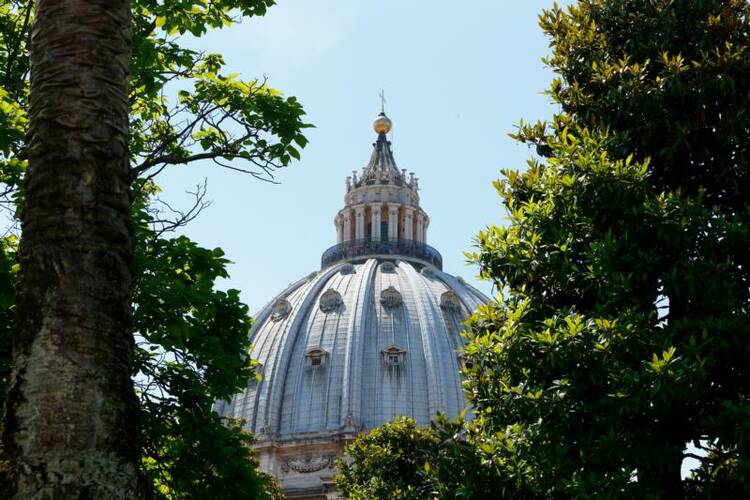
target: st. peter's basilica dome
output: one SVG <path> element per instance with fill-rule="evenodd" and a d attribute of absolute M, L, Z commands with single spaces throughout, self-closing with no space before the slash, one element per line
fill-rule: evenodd
<path fill-rule="evenodd" d="M 424 426 L 439 412 L 454 418 L 464 406 L 461 384 L 462 322 L 487 298 L 460 279 L 442 271 L 441 253 L 426 244 L 429 218 L 419 205 L 418 179 L 397 168 L 386 134 L 392 123 L 382 112 L 372 125 L 378 134 L 370 161 L 360 174 L 348 178 L 344 208 L 334 217 L 338 243 L 324 252 L 320 269 L 286 288 L 260 311 L 252 331 L 253 356 L 260 364 L 261 381 L 254 381 L 231 401 L 217 403 L 217 411 L 226 416 L 245 419 L 247 429 L 255 433 L 262 468 L 278 476 L 289 498 L 336 498 L 331 483 L 334 459 L 341 454 L 343 445 L 358 433 L 383 424 L 399 416 L 410 416 Z"/>

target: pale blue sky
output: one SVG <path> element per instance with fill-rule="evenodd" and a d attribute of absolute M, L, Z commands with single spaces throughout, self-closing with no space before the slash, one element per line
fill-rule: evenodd
<path fill-rule="evenodd" d="M 393 121 L 393 149 L 398 166 L 415 172 L 420 179 L 422 206 L 431 217 L 428 241 L 443 254 L 445 271 L 462 276 L 489 294 L 489 284 L 475 281 L 476 269 L 466 265 L 462 252 L 471 249 L 474 236 L 482 227 L 503 222 L 504 213 L 491 183 L 503 168 L 523 168 L 532 151 L 506 137 L 518 121 L 549 117 L 553 110 L 548 97 L 542 94 L 553 74 L 539 60 L 549 52 L 548 41 L 537 26 L 537 15 L 552 1 L 452 1 L 282 0 L 265 16 L 210 34 L 194 44 L 202 50 L 224 53 L 229 70 L 247 79 L 266 75 L 273 86 L 301 100 L 314 127 L 307 132 L 310 142 L 300 161 L 277 175 L 281 185 L 272 185 L 208 165 L 176 168 L 162 175 L 160 182 L 169 201 L 188 203 L 184 191 L 207 176 L 212 205 L 185 232 L 206 247 L 222 247 L 233 262 L 230 281 L 221 285 L 239 289 L 254 313 L 289 283 L 319 268 L 321 253 L 336 241 L 332 219 L 343 203 L 345 176 L 367 163 L 375 136 L 370 123 L 379 110 L 378 92 L 384 88 L 387 100 L 386 111 Z"/>

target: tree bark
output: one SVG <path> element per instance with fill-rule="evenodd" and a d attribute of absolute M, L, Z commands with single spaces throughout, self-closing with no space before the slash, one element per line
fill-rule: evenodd
<path fill-rule="evenodd" d="M 23 228 L 20 250 L 20 276 L 14 332 L 14 362 L 2 441 L 12 472 L 5 492 L 19 499 L 135 498 L 139 496 L 137 403 L 131 380 L 133 345 L 130 304 L 133 240 L 129 214 L 128 129 L 127 75 L 131 51 L 130 5 L 128 0 L 37 0 L 31 47 L 31 99 L 28 151 L 29 166 L 24 183 Z"/>

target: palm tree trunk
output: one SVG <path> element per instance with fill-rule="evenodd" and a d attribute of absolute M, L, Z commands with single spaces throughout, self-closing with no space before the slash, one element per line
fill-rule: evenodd
<path fill-rule="evenodd" d="M 20 274 L 14 335 L 14 363 L 8 398 L 3 444 L 12 469 L 9 491 L 16 498 L 138 498 L 138 442 L 137 405 L 130 376 L 133 348 L 130 314 L 133 239 L 129 216 L 127 77 L 131 50 L 130 6 L 128 0 L 37 0 L 32 40 L 31 105 L 27 171 L 22 214 L 23 229 L 20 250 Z"/>

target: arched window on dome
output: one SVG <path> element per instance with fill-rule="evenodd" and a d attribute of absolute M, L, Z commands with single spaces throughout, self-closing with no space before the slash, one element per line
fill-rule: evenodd
<path fill-rule="evenodd" d="M 308 367 L 316 368 L 325 365 L 327 361 L 329 354 L 326 350 L 319 347 L 314 347 L 308 349 L 305 353 L 306 363 Z"/>

